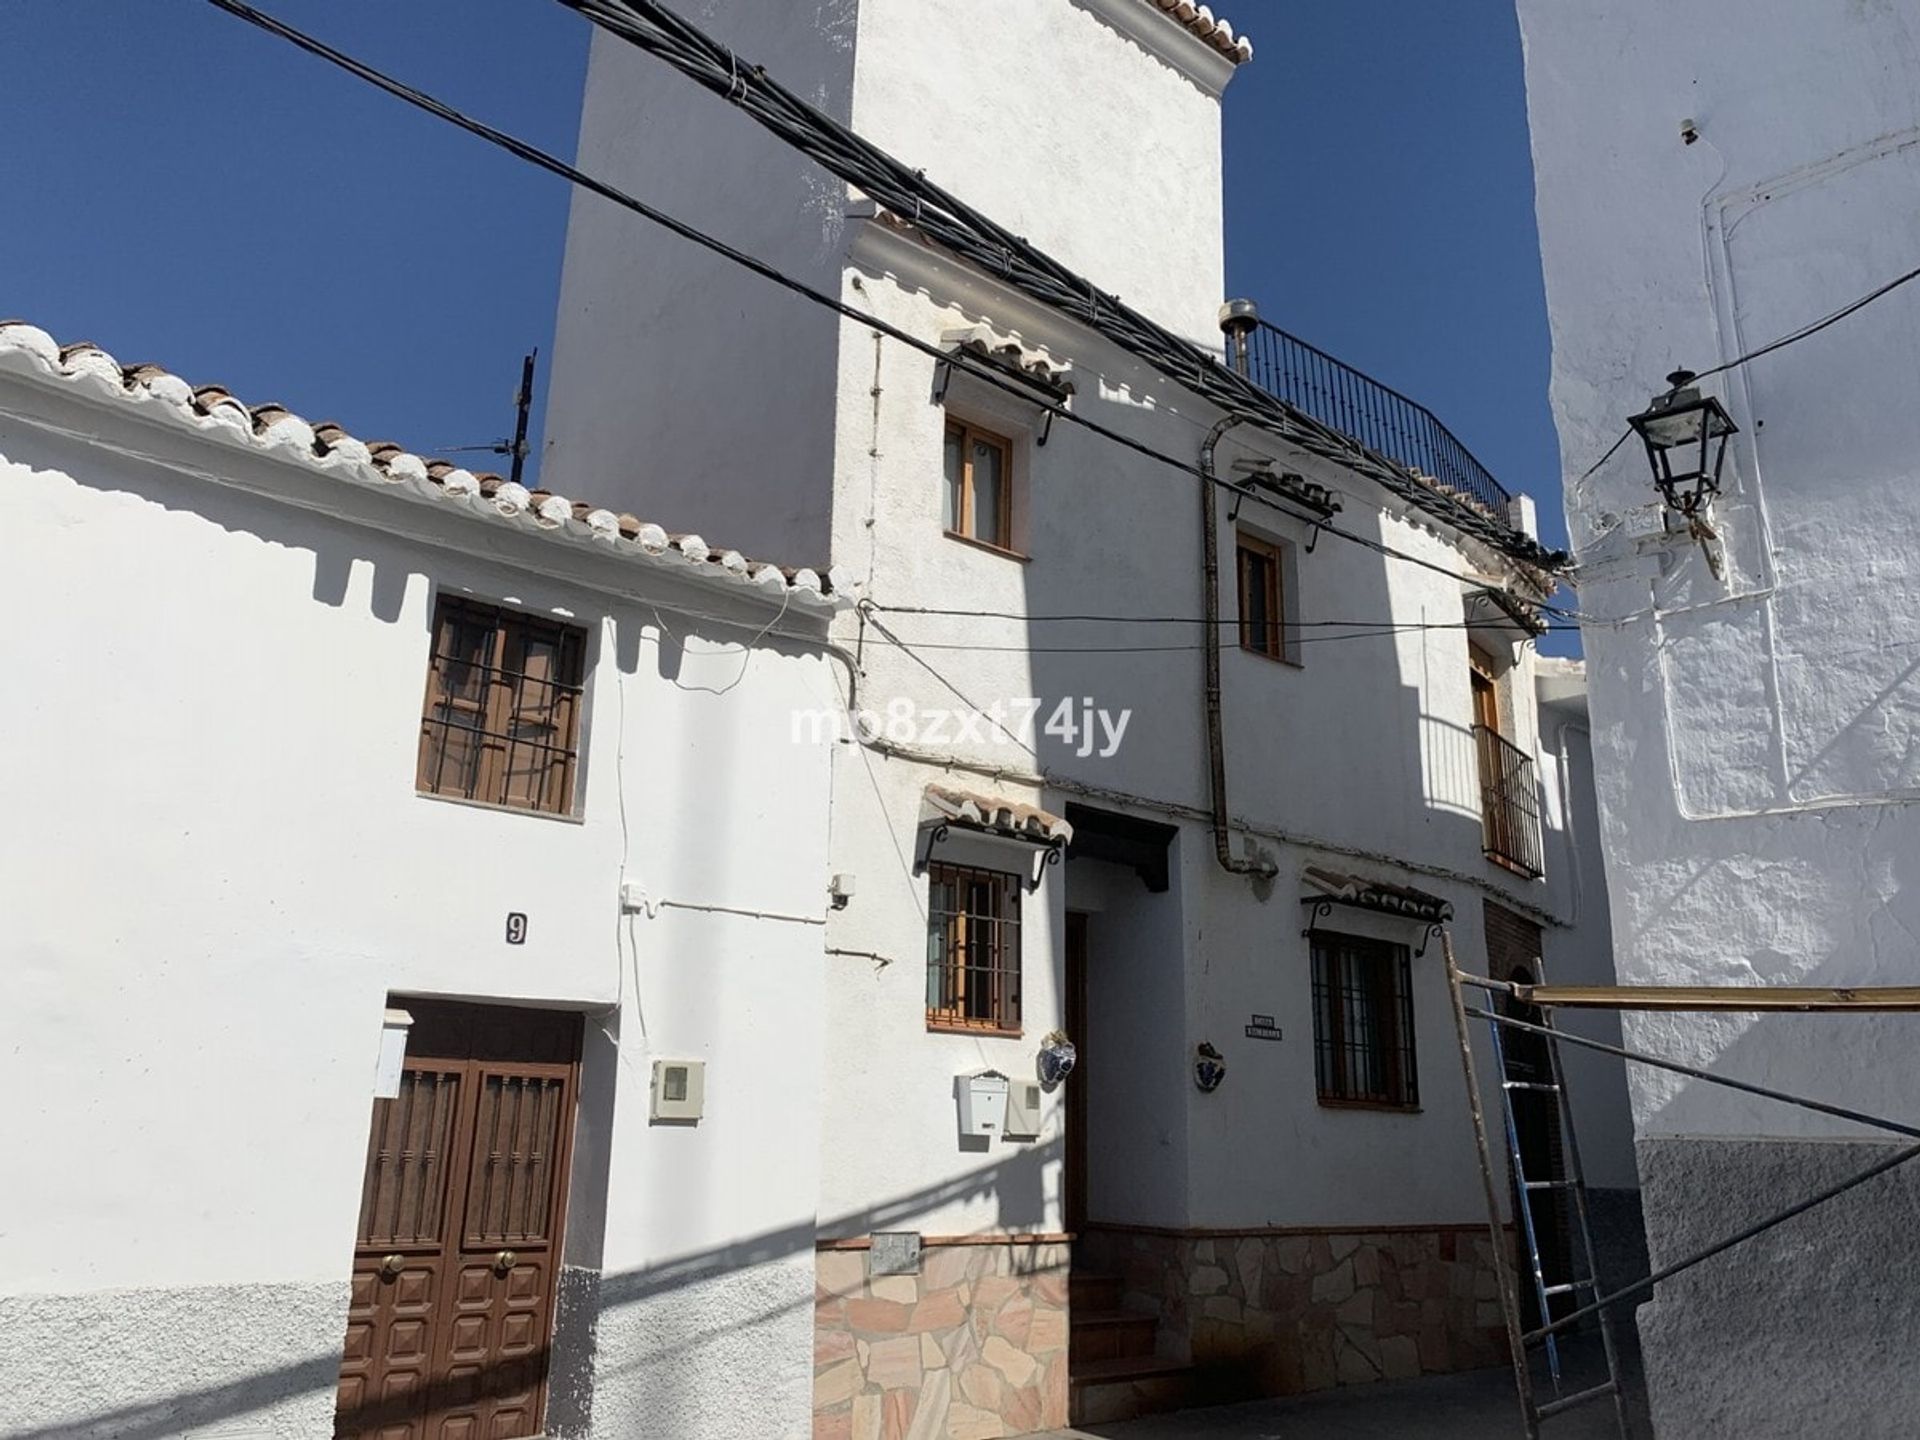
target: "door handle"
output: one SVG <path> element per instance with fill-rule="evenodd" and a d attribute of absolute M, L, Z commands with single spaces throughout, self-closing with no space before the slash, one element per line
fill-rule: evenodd
<path fill-rule="evenodd" d="M 378 1272 L 382 1279 L 389 1281 L 396 1279 L 404 1268 L 404 1257 L 399 1254 L 390 1254 L 383 1259 Z"/>
<path fill-rule="evenodd" d="M 497 1253 L 494 1262 L 494 1268 L 497 1274 L 506 1275 L 514 1266 L 517 1260 L 516 1252 L 509 1250 L 502 1250 Z"/>

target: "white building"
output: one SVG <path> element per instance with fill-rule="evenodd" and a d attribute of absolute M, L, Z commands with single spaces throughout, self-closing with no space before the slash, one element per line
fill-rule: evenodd
<path fill-rule="evenodd" d="M 10 702 L 0 773 L 0 955 L 8 982 L 0 1038 L 14 1095 L 0 1126 L 7 1162 L 0 1244 L 0 1431 L 19 1436 L 334 1435 L 372 1434 L 448 1433 L 703 1437 L 804 1436 L 810 1424 L 829 785 L 828 747 L 793 737 L 791 714 L 833 704 L 829 585 L 635 520 L 440 465 L 138 366 L 16 323 L 0 326 L 0 567 L 15 609 L 0 646 Z"/>
<path fill-rule="evenodd" d="M 1240 425 L 1219 441 L 1218 473 L 1246 485 L 1217 504 L 1226 789 L 1216 844 L 1205 699 L 1201 486 L 1184 474 L 1045 413 L 1054 404 L 1194 463 L 1221 414 L 1112 343 L 941 250 L 638 51 L 602 33 L 591 51 L 580 165 L 936 346 L 994 356 L 1033 390 L 1030 402 L 757 280 L 589 195 L 576 197 L 567 255 L 544 473 L 561 489 L 612 474 L 637 444 L 664 458 L 613 497 L 794 554 L 827 553 L 871 603 L 834 623 L 858 670 L 852 705 L 900 725 L 836 749 L 832 870 L 853 884 L 828 921 L 815 1436 L 1001 1435 L 1197 1398 L 1306 1389 L 1497 1362 L 1503 1349 L 1485 1212 L 1433 924 L 1446 915 L 1469 968 L 1554 964 L 1570 919 L 1540 878 L 1538 718 L 1523 537 L 1474 538 L 1472 516 L 1524 524 L 1525 501 L 1497 513 L 1417 482 L 1397 492 Z M 1217 347 L 1222 287 L 1219 95 L 1250 48 L 1201 12 L 1155 0 L 1034 0 L 1004 14 L 936 3 L 767 5 L 735 0 L 700 23 L 860 133 L 1178 333 Z M 1000 1135 L 965 1134 L 957 1087 L 988 1071 L 1008 1079 L 1016 1102 Z M 1081 1066 L 1063 1087 L 1038 1086 L 1040 1053 L 1056 1030 L 1077 1044 Z M 1319 498 L 1361 543 L 1318 532 Z"/>
<path fill-rule="evenodd" d="M 1546 888 L 1550 912 L 1565 921 L 1544 979 L 1556 985 L 1607 986 L 1617 984 L 1595 781 L 1585 662 L 1561 657 L 1541 657 L 1536 661 L 1541 777 L 1546 835 Z M 1559 1048 L 1575 1123 L 1602 1271 L 1611 1289 L 1642 1277 L 1647 1271 L 1626 1070 L 1617 1058 L 1564 1042 Z M 1558 1029 L 1617 1047 L 1622 1043 L 1620 1015 L 1612 1010 L 1566 1009 L 1552 1017 Z"/>
<path fill-rule="evenodd" d="M 1706 541 L 1667 523 L 1637 439 L 1598 463 L 1673 370 L 1711 371 L 1835 312 L 1911 270 L 1920 251 L 1920 6 L 1831 0 L 1762 8 L 1718 0 L 1678 8 L 1646 0 L 1596 7 L 1521 0 L 1541 235 L 1556 362 L 1553 382 L 1590 675 L 1593 745 L 1620 981 L 1630 983 L 1861 986 L 1916 983 L 1920 920 L 1915 575 L 1920 419 L 1911 400 L 1920 289 L 1900 289 L 1813 335 L 1704 380 L 1737 423 Z M 1663 1436 L 1906 1435 L 1920 1406 L 1910 1244 L 1920 1179 L 1900 1169 L 1662 1287 L 1640 1314 L 1656 1422 Z M 1641 1072 L 1632 1083 L 1638 1160 L 1654 1262 L 1671 1262 L 1891 1153 L 1886 1136 L 1669 1075 Z M 1888 1116 L 1909 1116 L 1917 1099 L 1909 1060 L 1920 1031 L 1911 1017 L 1645 1015 L 1628 1021 L 1630 1042 L 1716 1072 Z"/>

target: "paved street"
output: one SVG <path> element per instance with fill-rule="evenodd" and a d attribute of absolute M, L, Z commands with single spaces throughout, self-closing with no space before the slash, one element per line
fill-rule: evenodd
<path fill-rule="evenodd" d="M 1500 1368 L 1358 1387 L 1299 1397 L 1175 1413 L 1114 1424 L 1057 1432 L 1050 1440 L 1519 1440 L 1523 1433 L 1510 1370 Z M 1610 1406 L 1602 1402 L 1582 1407 L 1552 1421 L 1554 1440 L 1618 1440 Z M 1636 1405 L 1635 1440 L 1646 1440 L 1650 1430 Z M 1583 1363 L 1571 1388 L 1591 1382 Z"/>

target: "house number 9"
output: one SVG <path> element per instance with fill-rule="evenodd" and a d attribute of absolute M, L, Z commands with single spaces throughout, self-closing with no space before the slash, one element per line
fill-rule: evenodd
<path fill-rule="evenodd" d="M 505 937 L 508 945 L 520 945 L 524 943 L 527 936 L 528 922 L 526 914 L 522 912 L 510 912 L 506 918 Z"/>

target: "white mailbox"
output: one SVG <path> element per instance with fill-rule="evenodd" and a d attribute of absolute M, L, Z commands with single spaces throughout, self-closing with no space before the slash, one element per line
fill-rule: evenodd
<path fill-rule="evenodd" d="M 1008 1078 L 995 1070 L 956 1078 L 956 1085 L 959 1101 L 961 1133 L 966 1136 L 996 1137 L 1004 1132 L 1009 1086 Z"/>

